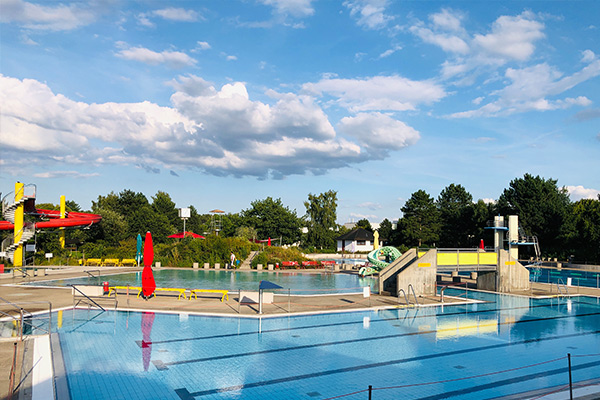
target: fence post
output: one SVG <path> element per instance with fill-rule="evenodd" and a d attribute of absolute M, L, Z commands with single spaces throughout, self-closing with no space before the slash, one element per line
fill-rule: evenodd
<path fill-rule="evenodd" d="M 372 385 L 369 385 L 368 390 L 368 399 L 371 400 L 372 400 Z"/>
<path fill-rule="evenodd" d="M 569 386 L 570 396 L 570 400 L 573 400 L 572 380 L 571 359 L 571 355 L 572 354 L 568 353 L 568 362 L 569 380 Z"/>

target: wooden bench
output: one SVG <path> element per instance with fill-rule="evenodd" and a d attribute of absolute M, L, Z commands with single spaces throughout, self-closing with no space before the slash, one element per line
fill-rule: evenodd
<path fill-rule="evenodd" d="M 179 288 L 156 288 L 154 292 L 155 297 L 156 296 L 156 292 L 160 291 L 173 292 L 179 292 L 178 301 L 183 295 L 184 299 L 187 299 L 186 293 L 187 289 Z M 139 293 L 138 296 L 139 298 Z M 190 297 L 191 299 L 191 294 Z"/>
<path fill-rule="evenodd" d="M 319 266 L 319 262 L 317 261 L 303 261 L 302 263 L 302 267 L 311 267 L 315 268 Z"/>
<path fill-rule="evenodd" d="M 134 259 L 122 259 L 121 262 L 121 266 L 137 266 L 137 261 Z"/>
<path fill-rule="evenodd" d="M 299 265 L 297 261 L 284 261 L 282 262 L 281 263 L 281 267 L 295 268 L 299 267 Z"/>
<path fill-rule="evenodd" d="M 117 291 L 120 290 L 128 290 L 126 289 L 137 291 L 137 297 L 139 297 L 142 291 L 142 287 L 128 286 L 112 286 L 114 287 L 109 287 L 108 297 L 109 295 L 110 297 L 112 293 L 115 293 L 115 297 L 117 295 Z"/>
<path fill-rule="evenodd" d="M 230 300 L 229 299 L 227 290 L 223 290 L 203 289 L 191 289 L 190 292 L 190 296 L 189 300 L 191 300 L 192 296 L 192 294 L 196 300 L 197 298 L 197 293 L 217 293 L 222 295 L 221 300 L 222 303 L 224 299 Z"/>
<path fill-rule="evenodd" d="M 85 260 L 85 266 L 92 266 L 92 265 L 96 266 L 100 266 L 103 264 L 101 258 L 89 258 Z"/>
<path fill-rule="evenodd" d="M 104 260 L 101 265 L 104 266 L 120 266 L 121 264 L 119 259 L 104 259 Z"/>

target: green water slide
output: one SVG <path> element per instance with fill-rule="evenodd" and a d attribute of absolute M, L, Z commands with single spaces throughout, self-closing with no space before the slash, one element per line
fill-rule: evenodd
<path fill-rule="evenodd" d="M 399 257 L 403 254 L 395 247 L 391 246 L 386 246 L 379 248 L 372 251 L 366 256 L 371 266 L 367 267 L 362 267 L 359 271 L 359 276 L 366 276 L 375 274 L 382 270 Z M 386 261 L 379 259 L 383 257 Z"/>

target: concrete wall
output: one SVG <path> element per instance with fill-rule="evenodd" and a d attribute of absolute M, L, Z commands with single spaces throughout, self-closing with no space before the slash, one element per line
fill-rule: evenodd
<path fill-rule="evenodd" d="M 437 249 L 430 249 L 427 253 L 410 264 L 401 271 L 397 276 L 397 294 L 401 288 L 406 292 L 407 296 L 410 296 L 408 286 L 412 285 L 417 296 L 422 295 L 435 295 L 436 291 L 437 252 Z"/>
<path fill-rule="evenodd" d="M 480 273 L 477 279 L 477 289 L 508 293 L 514 291 L 525 290 L 529 290 L 530 286 L 529 277 L 529 271 L 509 254 L 506 250 L 500 250 L 498 260 L 497 272 Z"/>

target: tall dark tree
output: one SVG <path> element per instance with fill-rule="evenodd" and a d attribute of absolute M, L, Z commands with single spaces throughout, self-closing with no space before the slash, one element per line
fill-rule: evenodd
<path fill-rule="evenodd" d="M 370 232 L 373 232 L 373 229 L 370 222 L 365 218 L 361 219 L 356 223 L 356 228 L 362 228 Z"/>
<path fill-rule="evenodd" d="M 241 216 L 245 226 L 253 227 L 260 238 L 281 238 L 281 244 L 291 244 L 297 242 L 300 237 L 300 222 L 295 210 L 291 210 L 283 205 L 281 199 L 274 199 L 268 196 L 266 199 L 253 201 L 250 208 L 241 212 Z"/>
<path fill-rule="evenodd" d="M 306 241 L 306 245 L 321 249 L 328 248 L 335 248 L 335 240 L 337 224 L 336 222 L 337 216 L 337 192 L 332 190 L 317 195 L 309 194 L 308 199 L 304 204 L 306 211 L 306 222 L 308 226 L 308 231 Z"/>
<path fill-rule="evenodd" d="M 583 199 L 574 203 L 572 211 L 572 221 L 574 228 L 574 235 L 571 242 L 573 251 L 573 255 L 576 262 L 587 261 L 600 262 L 600 195 L 597 199 Z"/>
<path fill-rule="evenodd" d="M 398 227 L 402 244 L 406 245 L 410 247 L 417 246 L 434 246 L 439 239 L 440 227 L 439 212 L 432 197 L 423 190 L 419 190 L 413 193 L 409 199 L 401 209 L 403 213 L 403 217 L 399 220 Z"/>
<path fill-rule="evenodd" d="M 181 225 L 181 230 L 183 229 L 183 225 L 182 221 L 179 217 L 178 209 L 168 193 L 159 190 L 153 198 L 152 205 L 153 211 L 157 214 L 165 216 L 170 225 L 175 229 L 178 229 Z"/>
<path fill-rule="evenodd" d="M 379 232 L 380 240 L 382 240 L 385 245 L 387 245 L 393 243 L 393 226 L 391 222 L 386 218 L 380 223 L 380 225 L 378 230 Z"/>
<path fill-rule="evenodd" d="M 565 248 L 566 233 L 562 229 L 570 208 L 570 201 L 566 188 L 559 188 L 556 180 L 525 174 L 523 178 L 517 178 L 510 182 L 509 188 L 504 190 L 498 201 L 499 211 L 504 215 L 518 215 L 520 224 L 527 234 L 537 236 L 539 241 L 542 254 L 549 256 L 564 256 Z"/>
<path fill-rule="evenodd" d="M 473 219 L 472 197 L 462 185 L 451 184 L 443 189 L 438 197 L 437 204 L 441 225 L 439 242 L 438 246 L 449 248 L 469 247 L 473 241 L 474 230 Z"/>

